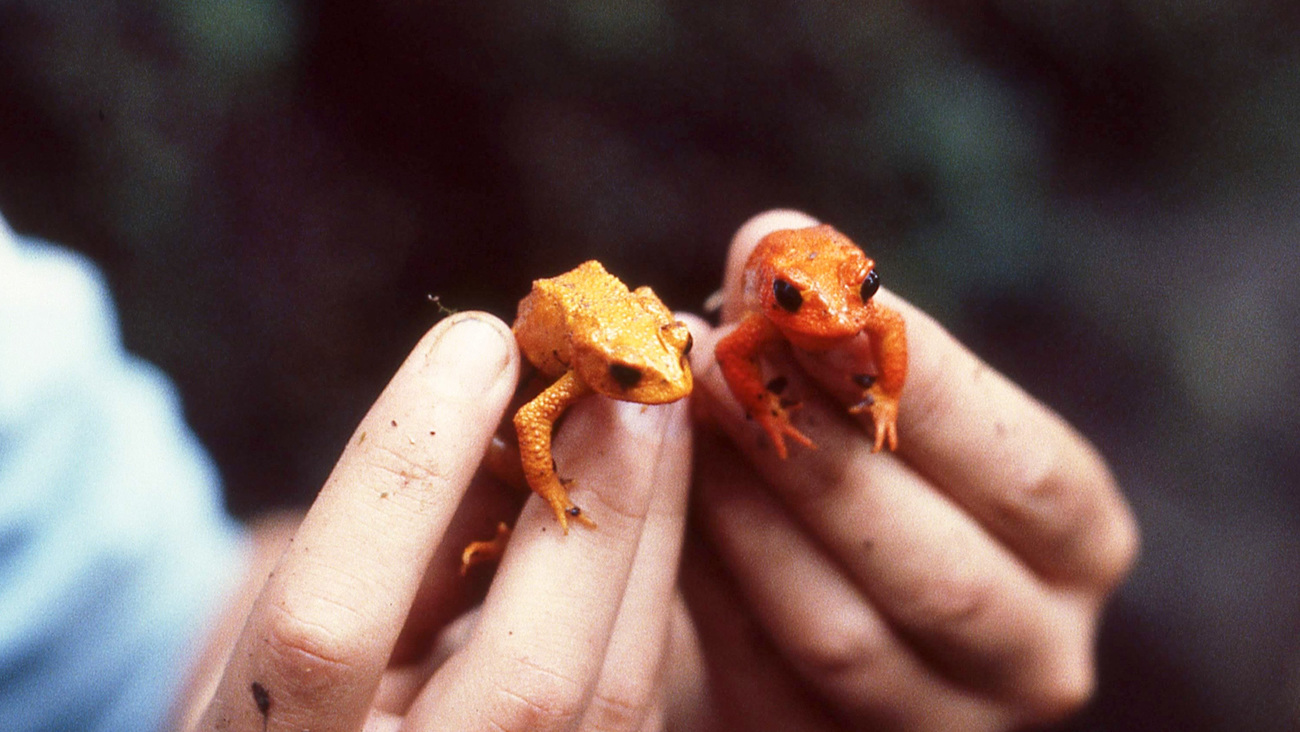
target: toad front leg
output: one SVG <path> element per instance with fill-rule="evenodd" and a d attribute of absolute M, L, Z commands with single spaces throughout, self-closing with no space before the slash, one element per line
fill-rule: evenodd
<path fill-rule="evenodd" d="M 850 413 L 857 414 L 868 412 L 872 415 L 874 430 L 874 452 L 879 452 L 886 444 L 891 451 L 898 449 L 897 426 L 898 405 L 906 376 L 908 356 L 904 320 L 897 311 L 871 301 L 869 319 L 864 329 L 870 335 L 872 354 L 879 373 L 875 376 L 857 375 L 853 377 L 856 384 L 864 389 L 861 400 L 849 408 Z"/>
<path fill-rule="evenodd" d="M 748 415 L 763 428 L 781 460 L 788 456 L 784 438 L 788 436 L 806 447 L 815 448 L 815 443 L 791 424 L 788 411 L 778 395 L 769 390 L 762 380 L 757 357 L 765 346 L 781 338 L 779 331 L 768 319 L 757 313 L 750 313 L 733 332 L 720 340 L 715 349 L 716 358 L 727 384 Z"/>
<path fill-rule="evenodd" d="M 532 490 L 548 502 L 566 534 L 570 518 L 589 528 L 594 528 L 595 524 L 569 499 L 566 487 L 556 474 L 551 449 L 552 436 L 555 423 L 563 412 L 577 400 L 589 394 L 592 390 L 570 370 L 531 401 L 519 409 L 513 420 L 517 433 L 522 465 L 526 481 Z"/>

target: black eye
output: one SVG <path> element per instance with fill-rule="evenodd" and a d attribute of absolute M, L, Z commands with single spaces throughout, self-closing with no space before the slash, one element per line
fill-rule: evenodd
<path fill-rule="evenodd" d="M 688 332 L 687 340 L 682 352 L 683 356 L 689 355 L 693 347 L 693 335 Z"/>
<path fill-rule="evenodd" d="M 790 313 L 796 312 L 801 306 L 803 302 L 802 296 L 798 289 L 789 282 L 781 279 L 776 279 L 773 284 L 773 292 L 779 306 Z"/>
<path fill-rule="evenodd" d="M 861 286 L 860 293 L 862 301 L 868 301 L 878 291 L 880 284 L 880 280 L 876 271 L 872 268 Z"/>
<path fill-rule="evenodd" d="M 629 389 L 636 385 L 641 379 L 643 375 L 640 369 L 627 365 L 615 363 L 610 365 L 609 370 L 610 377 L 623 389 Z"/>

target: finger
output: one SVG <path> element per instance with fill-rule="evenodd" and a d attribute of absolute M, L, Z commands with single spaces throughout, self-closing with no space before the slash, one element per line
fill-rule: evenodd
<path fill-rule="evenodd" d="M 486 314 L 464 313 L 440 322 L 417 346 L 359 426 L 256 603 L 204 722 L 216 728 L 260 729 L 268 722 L 273 729 L 354 730 L 360 727 L 433 550 L 451 518 L 513 390 L 518 371 L 518 355 L 507 326 Z"/>
<path fill-rule="evenodd" d="M 831 716 L 820 701 L 784 661 L 759 624 L 747 611 L 716 556 L 697 538 L 688 541 L 681 571 L 680 584 L 695 626 L 696 635 L 707 664 L 707 688 L 715 717 L 708 729 L 779 730 L 783 732 L 827 732 L 846 728 Z"/>
<path fill-rule="evenodd" d="M 467 644 L 479 616 L 479 607 L 466 612 L 445 625 L 436 640 L 419 661 L 402 665 L 390 664 L 389 669 L 384 672 L 373 700 L 373 708 L 397 715 L 404 715 L 437 670 L 453 655 Z"/>
<path fill-rule="evenodd" d="M 576 479 L 569 489 L 598 522 L 598 528 L 560 531 L 547 505 L 531 498 L 514 532 L 470 643 L 441 670 L 412 709 L 410 718 L 416 728 L 451 729 L 547 730 L 574 726 L 593 695 L 656 491 L 684 493 L 689 472 L 690 434 L 683 403 L 652 407 L 592 397 L 574 407 L 556 438 L 556 459 L 561 474 Z"/>
<path fill-rule="evenodd" d="M 462 556 L 467 544 L 494 536 L 498 525 L 503 521 L 513 523 L 529 493 L 526 487 L 507 486 L 488 476 L 481 468 L 471 484 L 430 560 L 405 625 L 394 649 L 390 664 L 401 665 L 418 663 L 427 658 L 431 647 L 447 625 L 467 610 L 481 603 L 493 574 L 486 570 L 462 575 Z"/>
<path fill-rule="evenodd" d="M 708 670 L 697 631 L 679 584 L 672 601 L 672 617 L 670 623 L 669 645 L 666 656 L 662 694 L 663 728 L 684 732 L 701 732 L 717 729 L 718 714 L 709 691 Z"/>
<path fill-rule="evenodd" d="M 367 718 L 361 732 L 399 732 L 403 722 L 402 717 L 381 711 L 372 711 Z"/>
<path fill-rule="evenodd" d="M 983 525 L 1045 578 L 1063 584 L 1107 592 L 1126 575 L 1136 555 L 1138 534 L 1135 520 L 1102 458 L 1090 444 L 1057 415 L 977 358 L 928 316 L 889 293 L 881 293 L 888 305 L 902 312 L 907 323 L 910 361 L 908 384 L 900 401 L 900 454 L 980 520 Z"/>
<path fill-rule="evenodd" d="M 793 369 L 787 389 L 803 398 L 799 427 L 824 448 L 799 452 L 782 461 L 755 438 L 739 406 L 730 400 L 718 368 L 699 368 L 695 395 L 804 527 L 819 541 L 869 600 L 928 662 L 961 684 L 1000 698 L 1020 698 L 1025 706 L 1055 714 L 1059 707 L 1074 705 L 1092 689 L 1090 646 L 1091 607 L 1063 600 L 1038 581 L 1019 560 L 985 532 L 976 520 L 892 454 L 873 454 L 859 427 Z M 717 333 L 698 337 L 693 355 L 708 363 Z"/>
<path fill-rule="evenodd" d="M 931 318 L 883 288 L 876 296 L 881 303 L 901 312 L 907 325 L 909 360 L 907 382 L 899 407 L 899 452 L 918 470 L 933 480 L 1038 572 L 1052 581 L 1108 591 L 1129 571 L 1137 551 L 1137 525 L 1100 455 L 1058 416 L 976 358 Z M 817 221 L 799 212 L 775 211 L 758 215 L 742 226 L 733 240 L 724 283 L 724 320 L 735 320 L 743 312 L 743 267 L 755 245 L 771 231 L 815 225 Z M 863 348 L 860 342 L 846 346 L 847 352 L 815 356 L 795 352 L 800 365 L 843 404 L 851 403 L 861 394 L 853 392 L 836 362 L 859 357 L 850 350 Z"/>
<path fill-rule="evenodd" d="M 954 685 L 927 666 L 898 636 L 835 562 L 802 528 L 796 525 L 739 456 L 725 446 L 703 438 L 699 449 L 695 501 L 707 534 L 763 628 L 795 669 L 850 719 L 875 729 L 937 730 L 961 729 L 972 730 L 1005 728 L 1011 720 L 1005 710 L 988 699 Z"/>
<path fill-rule="evenodd" d="M 591 701 L 584 713 L 579 729 L 607 732 L 656 728 L 652 714 L 658 711 L 662 686 L 662 669 L 669 643 L 669 634 L 674 612 L 674 590 L 685 523 L 688 479 L 691 469 L 689 457 L 676 461 L 682 472 L 668 479 L 671 487 L 654 491 L 623 597 Z"/>

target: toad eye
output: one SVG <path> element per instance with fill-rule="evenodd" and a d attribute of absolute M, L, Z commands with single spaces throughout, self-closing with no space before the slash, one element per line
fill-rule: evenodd
<path fill-rule="evenodd" d="M 629 389 L 637 385 L 643 376 L 642 370 L 625 364 L 615 363 L 609 366 L 609 373 L 611 377 L 618 385 L 624 389 Z"/>
<path fill-rule="evenodd" d="M 693 347 L 693 335 L 688 331 L 686 343 L 682 351 L 683 356 L 689 355 Z"/>
<path fill-rule="evenodd" d="M 876 271 L 872 268 L 869 272 L 866 278 L 861 285 L 860 292 L 861 300 L 864 302 L 868 301 L 878 291 L 880 284 L 880 280 Z"/>
<path fill-rule="evenodd" d="M 787 281 L 782 279 L 775 279 L 773 285 L 773 292 L 779 306 L 790 313 L 796 313 L 801 306 L 803 301 L 801 293 L 794 285 Z"/>

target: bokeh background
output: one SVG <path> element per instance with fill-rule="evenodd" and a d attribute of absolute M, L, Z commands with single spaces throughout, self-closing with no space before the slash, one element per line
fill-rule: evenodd
<path fill-rule="evenodd" d="M 308 502 L 361 414 L 441 307 L 491 310 L 507 318 L 530 281 L 596 256 L 631 283 L 652 285 L 674 308 L 697 309 L 719 280 L 727 238 L 743 219 L 769 206 L 801 207 L 847 231 L 877 258 L 887 285 L 929 310 L 985 358 L 1078 424 L 1108 455 L 1144 526 L 1144 557 L 1107 615 L 1098 699 L 1065 730 L 1300 730 L 1300 229 L 1300 5 L 1280 0 L 1171 0 L 800 3 L 790 0 L 702 3 L 665 0 L 296 2 L 289 0 L 0 1 L 0 206 L 15 227 L 85 252 L 103 267 L 119 304 L 126 343 L 178 380 L 191 422 L 219 461 L 236 514 Z"/>

